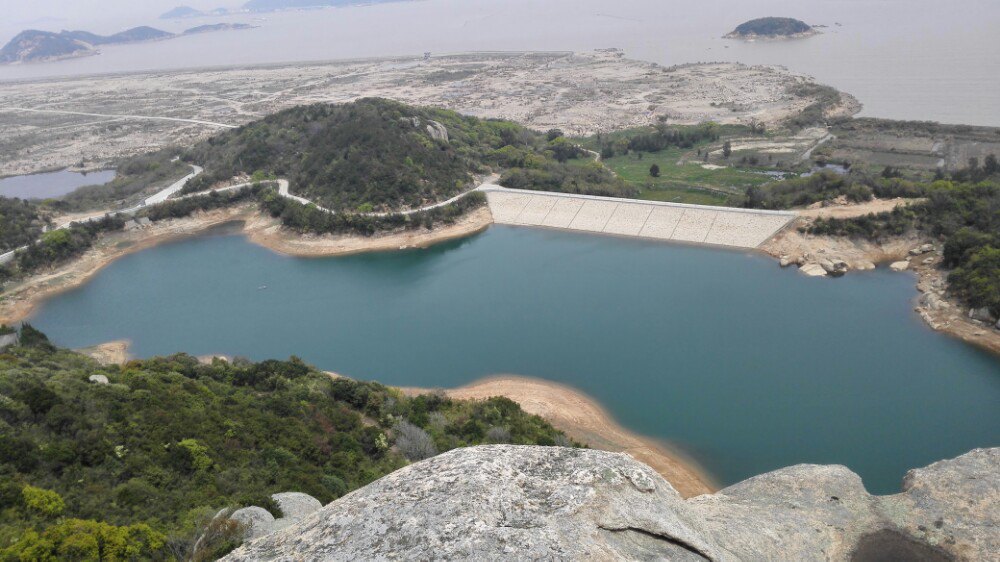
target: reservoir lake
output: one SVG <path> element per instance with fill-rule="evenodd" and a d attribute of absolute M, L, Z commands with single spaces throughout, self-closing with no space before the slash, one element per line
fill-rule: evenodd
<path fill-rule="evenodd" d="M 986 353 L 928 329 L 913 311 L 914 277 L 881 269 L 833 280 L 808 278 L 759 254 L 554 231 L 495 226 L 480 235 L 426 249 L 319 259 L 294 258 L 274 253 L 228 231 L 159 246 L 118 259 L 83 286 L 47 301 L 30 321 L 60 345 L 79 348 L 117 339 L 132 340 L 132 353 L 141 357 L 179 352 L 243 356 L 258 360 L 296 355 L 319 368 L 392 385 L 453 388 L 493 374 L 520 374 L 569 384 L 596 398 L 628 429 L 675 444 L 698 460 L 722 485 L 795 463 L 843 464 L 860 474 L 871 493 L 895 493 L 906 470 L 982 447 L 1000 445 L 1000 360 Z"/>

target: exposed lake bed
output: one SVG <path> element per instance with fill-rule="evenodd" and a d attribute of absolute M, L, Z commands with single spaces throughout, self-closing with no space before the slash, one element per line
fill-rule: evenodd
<path fill-rule="evenodd" d="M 840 462 L 861 473 L 870 491 L 893 492 L 906 468 L 994 442 L 1000 433 L 998 368 L 996 358 L 929 330 L 912 311 L 913 278 L 881 270 L 852 274 L 836 282 L 807 279 L 756 254 L 548 231 L 495 226 L 485 233 L 425 250 L 306 260 L 279 255 L 234 236 L 200 237 L 158 247 L 117 260 L 85 285 L 46 302 L 31 321 L 61 345 L 80 347 L 129 338 L 136 356 L 174 353 L 242 355 L 257 359 L 298 355 L 321 368 L 397 386 L 454 387 L 497 373 L 516 373 L 569 384 L 596 398 L 628 428 L 684 446 L 725 484 L 779 466 L 801 462 Z M 892 428 L 874 421 L 888 410 L 898 417 Z"/>

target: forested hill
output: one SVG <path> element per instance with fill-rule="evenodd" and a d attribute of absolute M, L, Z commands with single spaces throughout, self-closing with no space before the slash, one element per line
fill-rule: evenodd
<path fill-rule="evenodd" d="M 288 491 L 307 492 L 325 504 L 406 464 L 456 447 L 492 442 L 550 445 L 569 441 L 540 418 L 526 414 L 512 401 L 500 398 L 477 402 L 454 401 L 437 394 L 411 398 L 379 384 L 332 378 L 296 359 L 255 363 L 240 360 L 204 365 L 186 354 L 131 362 L 124 366 L 103 367 L 77 353 L 53 348 L 44 336 L 29 326 L 22 329 L 21 344 L 0 353 L 0 560 L 212 560 L 240 543 L 239 535 L 213 535 L 195 554 L 191 550 L 210 518 L 222 508 L 255 505 L 276 509 L 268 495 Z M 88 382 L 92 375 L 107 376 L 108 384 Z"/>
<path fill-rule="evenodd" d="M 545 136 L 510 122 L 481 120 L 445 110 L 415 107 L 383 99 L 363 99 L 352 103 L 337 105 L 321 104 L 292 108 L 199 143 L 185 156 L 192 162 L 204 166 L 206 173 L 191 186 L 195 189 L 242 174 L 274 175 L 290 180 L 292 193 L 308 198 L 325 207 L 341 211 L 391 211 L 416 207 L 443 200 L 473 186 L 474 174 L 488 172 L 508 156 L 501 148 L 511 147 L 538 153 L 540 162 L 547 158 L 540 153 L 548 148 Z"/>
<path fill-rule="evenodd" d="M 814 33 L 816 32 L 810 25 L 800 20 L 784 17 L 766 17 L 748 21 L 738 26 L 725 37 L 732 38 L 777 37 L 791 37 Z"/>
<path fill-rule="evenodd" d="M 186 186 L 185 191 L 198 191 L 241 174 L 261 177 L 275 176 L 289 179 L 292 193 L 311 199 L 321 206 L 343 212 L 397 211 L 441 201 L 473 186 L 474 175 L 498 171 L 521 171 L 517 177 L 505 176 L 515 187 L 607 195 L 628 195 L 621 182 L 555 129 L 541 134 L 509 121 L 483 120 L 446 110 L 412 106 L 388 100 L 371 98 L 340 105 L 320 104 L 291 108 L 199 143 L 185 154 L 185 160 L 204 166 L 205 172 Z"/>

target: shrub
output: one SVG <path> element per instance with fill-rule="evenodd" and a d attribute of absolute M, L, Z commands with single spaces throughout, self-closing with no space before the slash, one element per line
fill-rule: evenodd
<path fill-rule="evenodd" d="M 432 457 L 438 454 L 436 447 L 433 440 L 428 433 L 416 425 L 404 420 L 397 423 L 393 428 L 396 435 L 396 445 L 402 454 L 412 461 L 417 461 Z"/>

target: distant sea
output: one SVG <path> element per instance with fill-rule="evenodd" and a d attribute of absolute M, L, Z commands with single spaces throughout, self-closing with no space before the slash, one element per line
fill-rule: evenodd
<path fill-rule="evenodd" d="M 623 48 L 629 57 L 668 65 L 702 61 L 730 61 L 782 65 L 857 96 L 866 105 L 862 115 L 903 119 L 1000 126 L 1000 42 L 995 31 L 1000 27 L 1000 2 L 993 0 L 964 0 L 958 3 L 935 0 L 767 0 L 748 2 L 741 0 L 666 1 L 660 0 L 430 0 L 340 8 L 170 21 L 157 20 L 152 8 L 148 19 L 121 21 L 95 14 L 92 21 L 57 21 L 48 27 L 110 32 L 132 25 L 152 25 L 172 31 L 219 21 L 243 22 L 261 26 L 253 30 L 206 34 L 165 42 L 103 48 L 100 56 L 43 64 L 0 67 L 0 81 L 63 75 L 350 58 L 484 50 L 586 50 L 609 47 Z M 738 24 L 752 18 L 771 15 L 795 17 L 822 27 L 822 35 L 795 41 L 745 43 L 720 38 Z M 9 22 L 0 22 L 0 41 L 5 41 L 21 30 Z"/>

